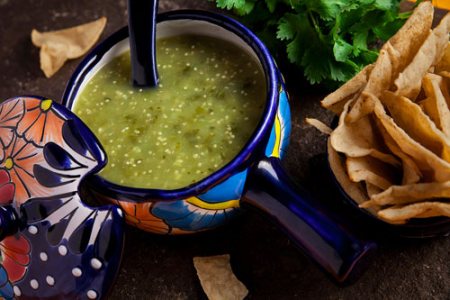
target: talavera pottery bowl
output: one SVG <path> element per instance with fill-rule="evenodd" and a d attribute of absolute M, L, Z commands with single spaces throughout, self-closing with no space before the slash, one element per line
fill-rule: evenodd
<path fill-rule="evenodd" d="M 91 207 L 83 202 L 78 190 L 86 175 L 97 172 L 107 164 L 105 154 L 94 135 L 75 115 L 66 108 L 48 99 L 37 97 L 18 97 L 7 100 L 0 104 L 0 248 L 2 259 L 0 269 L 0 299 L 103 299 L 111 287 L 118 271 L 123 247 L 123 218 L 121 210 L 117 206 L 107 205 L 100 207 Z"/>
<path fill-rule="evenodd" d="M 147 231 L 162 234 L 187 234 L 211 229 L 223 224 L 238 214 L 242 205 L 259 209 L 277 223 L 309 257 L 340 282 L 357 277 L 366 264 L 368 256 L 375 247 L 373 243 L 359 240 L 352 231 L 351 225 L 338 224 L 332 218 L 333 213 L 310 198 L 305 191 L 294 187 L 281 167 L 280 161 L 287 147 L 291 125 L 289 105 L 282 78 L 269 52 L 259 39 L 243 25 L 228 17 L 207 12 L 193 11 L 174 11 L 158 15 L 157 38 L 190 33 L 217 37 L 233 43 L 258 60 L 266 78 L 267 98 L 262 118 L 252 136 L 237 156 L 225 166 L 202 180 L 184 188 L 173 190 L 141 189 L 122 186 L 109 182 L 98 175 L 91 175 L 86 181 L 86 186 L 95 197 L 107 203 L 117 204 L 124 210 L 128 223 Z M 96 72 L 109 61 L 129 49 L 128 28 L 123 28 L 108 38 L 97 47 L 82 61 L 69 82 L 63 98 L 63 104 L 70 108 L 74 107 L 80 93 Z"/>

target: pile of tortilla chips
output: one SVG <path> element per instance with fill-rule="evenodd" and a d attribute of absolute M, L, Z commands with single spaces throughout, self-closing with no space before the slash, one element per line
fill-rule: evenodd
<path fill-rule="evenodd" d="M 339 115 L 339 124 L 330 134 L 328 145 L 329 158 L 331 167 L 341 185 L 350 197 L 383 220 L 390 223 L 401 224 L 413 218 L 424 218 L 440 216 L 450 217 L 450 46 L 449 42 L 450 22 L 450 13 L 443 18 L 437 27 L 431 30 L 434 12 L 431 2 L 422 2 L 401 29 L 388 41 L 382 47 L 377 61 L 365 68 L 351 80 L 322 101 L 323 106 Z"/>

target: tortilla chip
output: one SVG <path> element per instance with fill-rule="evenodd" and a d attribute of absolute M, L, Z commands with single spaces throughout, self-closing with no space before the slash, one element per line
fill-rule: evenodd
<path fill-rule="evenodd" d="M 450 71 L 450 42 L 449 42 L 444 52 L 444 54 L 440 61 L 438 63 L 435 68 L 435 72 L 434 73 L 438 74 L 443 71 Z"/>
<path fill-rule="evenodd" d="M 384 191 L 383 190 L 376 186 L 368 182 L 365 182 L 367 195 L 368 195 L 370 199 L 372 196 L 380 193 Z"/>
<path fill-rule="evenodd" d="M 394 83 L 395 87 L 395 93 L 398 95 L 407 97 L 411 99 L 415 99 L 420 91 L 422 79 L 431 67 L 437 64 L 442 58 L 449 42 L 450 22 L 450 14 L 447 14 L 441 21 L 437 27 L 431 32 L 416 54 L 412 61 L 398 76 Z"/>
<path fill-rule="evenodd" d="M 371 64 L 363 68 L 360 72 L 334 92 L 330 94 L 321 101 L 321 105 L 326 108 L 334 112 L 339 115 L 342 111 L 344 104 L 350 99 L 356 95 L 358 96 L 367 83 L 368 78 L 374 66 L 375 65 Z"/>
<path fill-rule="evenodd" d="M 432 217 L 443 216 L 450 217 L 450 203 L 432 202 L 422 202 L 400 207 L 396 207 L 384 209 L 378 212 L 378 216 L 382 219 L 388 222 L 397 223 L 404 223 L 408 220 L 412 218 L 421 217 Z"/>
<path fill-rule="evenodd" d="M 210 300 L 234 300 L 243 299 L 248 294 L 248 290 L 246 288 L 235 276 L 232 271 L 230 264 L 230 255 L 218 255 L 220 256 L 204 257 L 194 257 L 193 261 L 203 289 Z"/>
<path fill-rule="evenodd" d="M 378 100 L 375 105 L 375 109 L 374 111 L 376 116 L 386 131 L 397 144 L 402 151 L 412 158 L 424 176 L 425 180 L 432 181 L 442 182 L 450 180 L 450 164 L 414 140 L 387 115 L 380 101 Z"/>
<path fill-rule="evenodd" d="M 355 182 L 359 182 L 364 181 L 377 187 L 383 190 L 387 189 L 395 183 L 395 170 L 390 166 L 380 161 L 369 156 L 363 157 L 347 157 L 346 162 L 347 172 L 351 181 Z"/>
<path fill-rule="evenodd" d="M 332 147 L 330 139 L 329 138 L 327 143 L 328 155 L 328 160 L 331 169 L 335 177 L 339 184 L 348 196 L 352 199 L 357 203 L 362 203 L 368 199 L 361 185 L 357 183 L 350 181 L 350 180 L 346 172 L 345 167 L 338 153 Z"/>
<path fill-rule="evenodd" d="M 384 44 L 381 49 L 378 57 L 371 72 L 366 86 L 347 117 L 349 122 L 354 122 L 373 111 L 373 103 L 368 97 L 369 93 L 379 97 L 382 91 L 390 88 L 394 80 L 398 75 L 410 62 L 427 37 L 432 24 L 434 8 L 430 2 L 421 2 L 413 13 L 395 35 Z"/>
<path fill-rule="evenodd" d="M 428 98 L 420 102 L 420 104 L 425 112 L 427 113 L 434 122 L 438 128 L 442 130 L 447 137 L 450 137 L 450 113 L 449 106 L 450 96 L 447 88 L 442 77 L 434 74 L 426 74 L 423 80 L 423 88 Z"/>
<path fill-rule="evenodd" d="M 379 95 L 385 88 L 391 84 L 391 75 L 393 72 L 393 59 L 395 59 L 395 55 L 390 55 L 386 49 L 381 49 L 379 55 L 379 56 L 371 73 L 367 84 L 346 117 L 348 122 L 352 123 L 357 121 L 361 118 L 365 116 L 373 111 L 373 103 L 369 95 L 372 94 Z"/>
<path fill-rule="evenodd" d="M 399 96 L 389 91 L 385 91 L 382 96 L 381 100 L 386 106 L 394 122 L 400 127 L 412 138 L 434 153 L 448 162 L 450 162 L 450 141 L 436 126 L 434 122 L 424 113 L 419 105 L 405 97 Z"/>
<path fill-rule="evenodd" d="M 368 115 L 353 123 L 348 123 L 346 120 L 346 116 L 351 102 L 348 102 L 345 107 L 343 112 L 340 117 L 339 124 L 335 130 L 331 133 L 330 138 L 332 146 L 335 150 L 344 154 L 349 157 L 356 157 L 371 156 L 387 163 L 398 166 L 400 163 L 395 157 L 387 153 L 383 152 L 384 148 L 382 139 L 378 138 Z"/>
<path fill-rule="evenodd" d="M 32 30 L 31 37 L 33 44 L 40 48 L 41 68 L 46 76 L 46 77 L 50 77 L 59 70 L 67 59 L 72 59 L 77 58 L 83 55 L 96 43 L 104 29 L 106 22 L 106 18 L 103 17 L 95 21 L 66 29 L 56 31 L 44 32 L 40 32 L 35 29 Z"/>
<path fill-rule="evenodd" d="M 428 183 L 419 183 L 399 186 L 395 185 L 378 194 L 372 196 L 370 200 L 365 202 L 360 205 L 362 207 L 370 207 L 374 205 L 378 206 L 389 205 L 407 204 L 425 200 L 430 200 L 438 198 L 450 198 L 450 181 L 440 183 L 436 182 Z"/>
<path fill-rule="evenodd" d="M 47 78 L 51 77 L 54 73 L 62 67 L 67 60 L 67 58 L 63 50 L 57 47 L 50 47 L 46 44 L 42 46 L 40 53 L 40 62 L 41 68 Z"/>
<path fill-rule="evenodd" d="M 327 135 L 329 135 L 332 131 L 332 129 L 328 126 L 319 120 L 311 118 L 305 118 L 306 123 L 314 127 L 321 132 Z"/>
<path fill-rule="evenodd" d="M 401 159 L 403 172 L 402 179 L 402 184 L 410 184 L 415 183 L 420 181 L 423 176 L 416 164 L 411 157 L 406 154 L 402 152 L 398 145 L 380 124 L 378 126 L 382 135 L 384 139 L 385 143 L 392 153 Z M 378 124 L 381 121 L 376 120 Z"/>

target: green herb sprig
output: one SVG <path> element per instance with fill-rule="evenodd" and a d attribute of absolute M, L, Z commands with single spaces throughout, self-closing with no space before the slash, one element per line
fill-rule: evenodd
<path fill-rule="evenodd" d="M 350 79 L 366 65 L 376 61 L 379 45 L 390 38 L 403 24 L 410 13 L 399 13 L 399 5 L 402 0 L 216 0 L 216 4 L 219 8 L 232 10 L 242 17 L 242 21 L 255 31 L 274 53 L 284 53 L 289 62 L 299 66 L 307 80 L 312 84 L 324 83 L 329 86 L 339 85 Z"/>

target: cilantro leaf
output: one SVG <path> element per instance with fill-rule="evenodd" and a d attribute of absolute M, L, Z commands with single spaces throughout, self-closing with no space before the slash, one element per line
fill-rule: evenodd
<path fill-rule="evenodd" d="M 378 46 L 392 36 L 404 23 L 410 13 L 399 13 L 399 5 L 401 0 L 259 0 L 215 0 L 218 7 L 231 10 L 242 16 L 242 21 L 252 29 L 266 44 L 275 56 L 283 58 L 303 70 L 303 75 L 311 84 L 324 83 L 334 87 L 350 79 L 366 65 L 375 61 L 378 55 Z"/>

